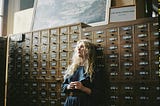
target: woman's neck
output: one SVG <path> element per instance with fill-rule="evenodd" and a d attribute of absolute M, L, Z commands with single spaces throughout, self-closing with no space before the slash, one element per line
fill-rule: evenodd
<path fill-rule="evenodd" d="M 84 66 L 86 63 L 86 59 L 82 59 L 81 63 L 80 61 L 80 66 Z"/>

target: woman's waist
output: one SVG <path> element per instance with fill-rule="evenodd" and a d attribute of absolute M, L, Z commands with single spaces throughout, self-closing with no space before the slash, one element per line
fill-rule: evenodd
<path fill-rule="evenodd" d="M 87 95 L 87 94 L 79 90 L 71 90 L 68 92 L 68 96 L 83 96 Z"/>

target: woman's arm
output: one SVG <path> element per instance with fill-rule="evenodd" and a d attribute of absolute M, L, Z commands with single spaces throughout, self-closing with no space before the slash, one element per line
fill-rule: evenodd
<path fill-rule="evenodd" d="M 79 81 L 74 81 L 76 82 L 71 82 L 70 85 L 74 86 L 74 89 L 78 89 L 86 93 L 87 94 L 91 94 L 92 90 L 91 92 L 91 89 L 85 86 Z"/>
<path fill-rule="evenodd" d="M 61 89 L 62 87 L 62 92 L 67 92 L 67 87 L 69 84 L 68 83 L 68 79 L 64 79 L 64 82 L 62 84 Z"/>

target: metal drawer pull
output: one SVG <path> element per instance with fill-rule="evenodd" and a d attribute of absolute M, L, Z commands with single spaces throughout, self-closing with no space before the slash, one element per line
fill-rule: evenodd
<path fill-rule="evenodd" d="M 115 38 L 109 38 L 110 41 L 114 41 L 118 39 L 114 37 Z"/>
<path fill-rule="evenodd" d="M 159 36 L 159 32 L 154 32 L 153 35 L 155 36 Z"/>
<path fill-rule="evenodd" d="M 117 46 L 110 46 L 109 48 L 110 50 L 114 50 L 117 49 Z"/>
<path fill-rule="evenodd" d="M 140 74 L 138 75 L 148 75 L 150 73 L 142 71 L 138 73 Z"/>
<path fill-rule="evenodd" d="M 149 54 L 146 52 L 143 52 L 139 53 L 139 56 L 147 56 Z"/>
<path fill-rule="evenodd" d="M 109 32 L 112 33 L 118 31 L 115 29 L 110 29 Z"/>
<path fill-rule="evenodd" d="M 127 31 L 132 29 L 131 26 L 127 26 L 129 27 L 123 27 L 121 28 L 125 31 Z"/>
<path fill-rule="evenodd" d="M 124 63 L 124 66 L 132 66 L 132 63 Z"/>
<path fill-rule="evenodd" d="M 123 48 L 131 48 L 133 46 L 131 45 L 124 45 Z"/>
<path fill-rule="evenodd" d="M 149 44 L 145 43 L 141 43 L 137 45 L 140 47 L 145 47 Z"/>
<path fill-rule="evenodd" d="M 110 89 L 113 90 L 117 90 L 118 88 L 119 87 L 111 86 Z"/>
<path fill-rule="evenodd" d="M 148 65 L 148 62 L 139 62 L 139 65 Z"/>
<path fill-rule="evenodd" d="M 126 90 L 132 90 L 134 88 L 132 87 L 127 86 L 123 88 Z"/>
<path fill-rule="evenodd" d="M 111 58 L 117 58 L 118 56 L 113 54 L 108 56 Z"/>
<path fill-rule="evenodd" d="M 142 86 L 144 87 L 139 87 L 140 90 L 149 90 L 149 87 L 146 87 Z"/>
<path fill-rule="evenodd" d="M 140 38 L 147 37 L 147 34 L 139 34 L 138 37 Z"/>
<path fill-rule="evenodd" d="M 123 40 L 127 40 L 132 38 L 132 36 L 128 35 L 127 36 L 123 36 Z"/>
<path fill-rule="evenodd" d="M 146 28 L 148 26 L 146 25 L 138 25 L 137 28 L 142 29 L 142 28 Z"/>
<path fill-rule="evenodd" d="M 85 36 L 90 36 L 92 34 L 88 33 L 84 33 Z"/>
<path fill-rule="evenodd" d="M 125 72 L 124 75 L 127 76 L 132 76 L 134 74 L 131 72 Z"/>
<path fill-rule="evenodd" d="M 132 57 L 132 54 L 124 54 L 124 57 Z"/>
<path fill-rule="evenodd" d="M 103 34 L 105 32 L 101 31 L 97 31 L 96 34 Z"/>

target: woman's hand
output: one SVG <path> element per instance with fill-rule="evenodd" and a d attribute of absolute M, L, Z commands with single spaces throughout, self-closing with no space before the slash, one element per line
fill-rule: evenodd
<path fill-rule="evenodd" d="M 87 87 L 84 86 L 81 82 L 77 81 L 73 82 L 71 82 L 67 87 L 67 89 L 78 89 L 88 94 L 91 94 L 91 89 Z"/>
<path fill-rule="evenodd" d="M 67 87 L 67 89 L 79 89 L 80 90 L 84 87 L 82 83 L 78 81 L 74 81 L 76 82 L 71 82 Z"/>
<path fill-rule="evenodd" d="M 72 82 L 69 84 L 74 85 L 74 89 L 77 89 L 82 90 L 84 87 L 82 83 L 78 81 L 74 81 L 76 82 Z"/>
<path fill-rule="evenodd" d="M 75 85 L 71 82 L 67 87 L 67 89 L 75 89 Z"/>

